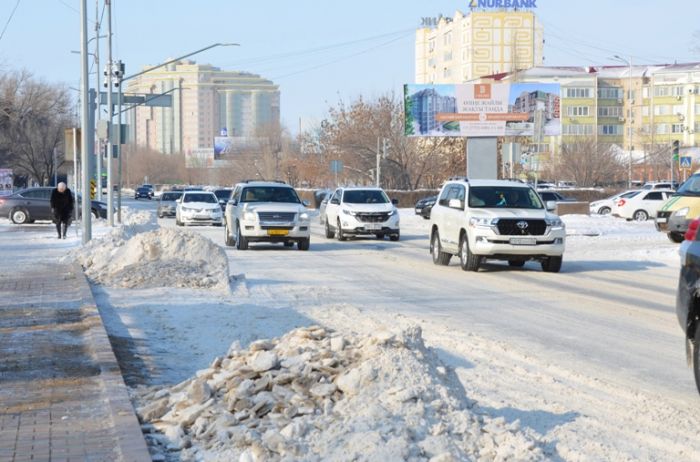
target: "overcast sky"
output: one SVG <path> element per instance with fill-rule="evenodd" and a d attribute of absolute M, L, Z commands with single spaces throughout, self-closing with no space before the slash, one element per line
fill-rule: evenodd
<path fill-rule="evenodd" d="M 320 122 L 330 105 L 362 95 L 369 97 L 393 91 L 400 92 L 402 84 L 414 81 L 414 36 L 421 17 L 443 15 L 452 16 L 457 9 L 467 12 L 468 1 L 430 0 L 356 0 L 352 2 L 297 0 L 240 1 L 236 0 L 113 0 L 114 57 L 126 62 L 128 75 L 148 64 L 156 64 L 217 42 L 238 42 L 242 47 L 219 48 L 202 53 L 193 59 L 227 69 L 258 73 L 281 86 L 283 123 L 293 132 L 297 132 L 300 118 L 304 127 Z M 700 56 L 691 54 L 693 32 L 700 30 L 700 6 L 692 0 L 667 2 L 646 0 L 589 0 L 585 1 L 537 0 L 536 14 L 545 27 L 545 65 L 579 65 L 614 64 L 610 57 L 616 54 L 633 57 L 635 63 L 681 62 L 700 61 Z M 77 86 L 80 68 L 79 56 L 69 52 L 80 47 L 79 0 L 0 0 L 0 66 L 0 72 L 24 67 L 45 80 Z M 88 0 L 91 35 L 94 31 L 96 1 Z M 100 13 L 105 1 L 100 0 Z"/>

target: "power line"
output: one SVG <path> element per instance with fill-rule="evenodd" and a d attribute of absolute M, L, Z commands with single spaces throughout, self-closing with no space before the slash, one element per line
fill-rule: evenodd
<path fill-rule="evenodd" d="M 17 1 L 0 35 L 0 39 L 1 41 L 3 37 L 15 13 L 19 5 L 21 0 L 17 0 Z"/>
<path fill-rule="evenodd" d="M 78 14 L 80 14 L 80 10 L 67 3 L 63 0 L 56 0 L 60 3 L 71 10 Z M 95 24 L 96 23 L 88 18 L 87 21 L 93 24 Z"/>

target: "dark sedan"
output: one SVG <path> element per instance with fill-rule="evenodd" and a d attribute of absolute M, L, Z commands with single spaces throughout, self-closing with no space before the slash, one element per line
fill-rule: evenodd
<path fill-rule="evenodd" d="M 53 216 L 51 212 L 50 199 L 54 187 L 37 187 L 33 188 L 29 188 L 18 191 L 11 195 L 0 197 L 0 216 L 7 217 L 15 224 L 22 224 L 31 223 L 37 220 L 52 220 Z M 107 208 L 106 203 L 94 200 L 90 202 L 93 218 L 106 218 L 107 213 Z"/>
<path fill-rule="evenodd" d="M 699 321 L 700 317 L 700 235 L 699 231 L 700 223 L 700 217 L 690 222 L 689 227 L 685 234 L 685 239 L 681 245 L 680 251 L 681 259 L 681 266 L 676 301 L 676 309 L 678 320 L 686 338 L 686 354 L 692 355 L 692 363 L 696 386 L 700 393 L 700 325 Z"/>
<path fill-rule="evenodd" d="M 224 211 L 232 193 L 232 189 L 219 189 L 214 191 L 214 193 L 222 209 L 222 211 Z"/>
<path fill-rule="evenodd" d="M 432 196 L 421 199 L 415 203 L 415 215 L 421 215 L 425 219 L 430 219 L 430 213 L 437 199 L 437 196 Z"/>
<path fill-rule="evenodd" d="M 141 186 L 143 187 L 138 187 L 135 191 L 134 195 L 134 199 L 137 200 L 140 198 L 144 198 L 150 200 L 152 196 L 152 190 L 146 187 Z"/>

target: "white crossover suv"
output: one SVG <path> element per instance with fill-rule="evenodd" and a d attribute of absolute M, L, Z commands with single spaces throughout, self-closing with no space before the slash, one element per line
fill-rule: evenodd
<path fill-rule="evenodd" d="M 212 192 L 204 191 L 185 191 L 177 201 L 176 210 L 176 224 L 179 226 L 190 224 L 209 224 L 217 226 L 222 226 L 222 212 L 216 196 Z"/>
<path fill-rule="evenodd" d="M 236 185 L 226 206 L 225 213 L 225 242 L 227 246 L 235 246 L 240 250 L 247 250 L 249 243 L 256 242 L 282 243 L 286 246 L 291 247 L 296 243 L 299 250 L 308 250 L 310 246 L 310 226 L 309 213 L 306 207 L 307 203 L 300 200 L 294 188 L 287 184 L 279 182 L 246 181 Z"/>
<path fill-rule="evenodd" d="M 392 241 L 398 241 L 400 237 L 400 221 L 398 211 L 392 202 L 381 188 L 338 188 L 334 192 L 327 204 L 325 210 L 325 236 L 330 239 L 335 236 L 339 240 L 345 240 L 348 236 L 365 235 L 374 235 L 381 239 L 388 235 Z"/>
<path fill-rule="evenodd" d="M 517 182 L 498 180 L 469 180 L 465 178 L 452 178 L 445 183 L 431 212 L 430 231 L 430 251 L 435 264 L 447 265 L 453 255 L 459 255 L 461 267 L 466 271 L 477 271 L 484 260 L 489 259 L 507 260 L 510 266 L 519 267 L 529 260 L 539 260 L 544 271 L 555 272 L 560 271 L 565 245 L 565 226 L 559 217 L 548 212 L 537 192 L 528 185 Z"/>

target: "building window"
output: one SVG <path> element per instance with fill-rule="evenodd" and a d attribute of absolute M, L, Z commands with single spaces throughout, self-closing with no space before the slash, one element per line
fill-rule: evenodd
<path fill-rule="evenodd" d="M 622 107 L 614 106 L 603 106 L 598 108 L 598 117 L 618 117 L 622 116 Z"/>
<path fill-rule="evenodd" d="M 623 135 L 623 125 L 599 125 L 598 128 L 598 135 L 604 135 L 608 136 L 613 135 Z"/>
<path fill-rule="evenodd" d="M 566 88 L 566 97 L 569 98 L 590 98 L 591 89 L 589 88 Z"/>
<path fill-rule="evenodd" d="M 661 97 L 670 96 L 671 94 L 671 88 L 673 87 L 667 86 L 655 86 L 654 89 L 654 96 L 657 97 Z"/>
<path fill-rule="evenodd" d="M 598 89 L 598 99 L 622 99 L 622 89 L 615 87 L 602 87 Z"/>
<path fill-rule="evenodd" d="M 654 115 L 669 115 L 672 113 L 671 110 L 672 107 L 669 105 L 658 105 L 654 106 Z"/>
<path fill-rule="evenodd" d="M 444 68 L 443 71 L 443 77 L 445 78 L 449 78 L 451 75 L 451 69 L 447 68 Z"/>
<path fill-rule="evenodd" d="M 445 61 L 451 61 L 452 59 L 452 52 L 448 52 L 444 54 L 443 59 Z"/>
<path fill-rule="evenodd" d="M 649 107 L 647 106 L 643 106 L 642 109 L 642 114 L 644 117 L 648 117 L 649 115 Z"/>
<path fill-rule="evenodd" d="M 673 105 L 672 109 L 672 113 L 678 115 L 678 114 L 685 115 L 685 111 L 686 109 L 685 105 L 681 105 L 683 104 L 679 105 Z"/>
<path fill-rule="evenodd" d="M 671 127 L 671 133 L 677 134 L 678 133 L 682 133 L 684 129 L 684 125 L 682 124 L 672 124 Z"/>
<path fill-rule="evenodd" d="M 649 88 L 648 86 L 644 86 L 642 90 L 642 96 L 644 99 L 648 99 L 649 97 Z"/>
<path fill-rule="evenodd" d="M 593 135 L 593 125 L 587 124 L 566 124 L 562 126 L 562 134 L 565 135 L 576 136 Z"/>
<path fill-rule="evenodd" d="M 655 127 L 655 133 L 658 134 L 668 134 L 669 130 L 668 124 L 657 124 Z"/>
<path fill-rule="evenodd" d="M 435 39 L 430 39 L 428 43 L 429 52 L 430 52 L 434 51 L 435 47 Z"/>
<path fill-rule="evenodd" d="M 694 131 L 697 132 L 695 133 L 700 132 L 700 121 L 696 122 L 695 123 Z"/>
<path fill-rule="evenodd" d="M 567 116 L 571 117 L 580 116 L 588 116 L 589 114 L 589 107 L 587 106 L 570 106 L 568 107 L 567 108 Z"/>
<path fill-rule="evenodd" d="M 672 89 L 672 95 L 675 96 L 682 96 L 684 95 L 683 90 L 684 87 L 682 86 L 673 86 Z"/>
<path fill-rule="evenodd" d="M 452 41 L 452 33 L 451 31 L 444 34 L 444 40 L 443 42 L 445 46 L 451 45 Z"/>
<path fill-rule="evenodd" d="M 641 134 L 649 134 L 650 132 L 650 125 L 648 124 L 644 124 L 640 126 L 640 130 L 639 128 Z"/>

